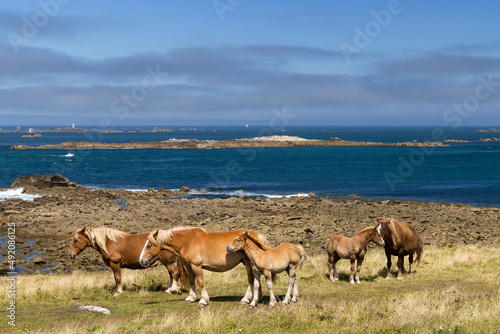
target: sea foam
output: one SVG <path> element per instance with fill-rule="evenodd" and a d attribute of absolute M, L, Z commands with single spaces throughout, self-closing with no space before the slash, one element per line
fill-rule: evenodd
<path fill-rule="evenodd" d="M 41 195 L 35 194 L 27 194 L 23 193 L 24 187 L 19 187 L 21 188 L 8 189 L 5 191 L 0 191 L 0 201 L 4 201 L 12 198 L 16 198 L 27 201 L 31 201 L 35 198 L 41 197 Z"/>

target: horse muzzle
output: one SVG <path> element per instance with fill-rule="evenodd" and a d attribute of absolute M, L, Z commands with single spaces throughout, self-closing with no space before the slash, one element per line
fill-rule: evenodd
<path fill-rule="evenodd" d="M 70 252 L 68 253 L 70 258 L 74 260 L 78 257 L 77 256 L 76 252 Z"/>
<path fill-rule="evenodd" d="M 150 264 L 148 259 L 144 259 L 142 257 L 139 261 L 142 266 L 144 267 L 148 267 L 149 265 Z"/>
<path fill-rule="evenodd" d="M 229 244 L 226 248 L 226 250 L 229 254 L 230 253 L 234 251 L 234 248 L 230 245 Z"/>

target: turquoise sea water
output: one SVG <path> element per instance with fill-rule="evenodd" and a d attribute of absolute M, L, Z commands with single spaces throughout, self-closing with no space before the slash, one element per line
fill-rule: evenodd
<path fill-rule="evenodd" d="M 116 133 L 110 134 L 42 133 L 42 138 L 21 138 L 22 133 L 0 133 L 0 187 L 8 187 L 18 177 L 28 174 L 59 173 L 86 187 L 138 189 L 158 188 L 177 189 L 185 185 L 194 190 L 206 189 L 209 194 L 198 196 L 217 196 L 242 195 L 233 191 L 242 189 L 247 196 L 276 196 L 309 193 L 339 197 L 354 195 L 377 199 L 395 199 L 437 202 L 454 202 L 486 206 L 500 206 L 500 143 L 477 143 L 478 138 L 500 137 L 500 133 L 476 132 L 477 128 L 441 129 L 437 132 L 431 127 L 382 128 L 378 127 L 289 127 L 286 132 L 274 132 L 266 127 L 208 127 L 195 130 L 175 128 L 175 133 Z M 17 144 L 54 144 L 66 141 L 85 140 L 105 142 L 156 141 L 174 138 L 192 138 L 208 140 L 247 138 L 271 134 L 297 136 L 312 139 L 327 139 L 334 137 L 350 140 L 385 142 L 420 141 L 432 140 L 433 133 L 439 133 L 440 138 L 459 139 L 472 141 L 440 148 L 378 147 L 305 147 L 249 149 L 175 150 L 164 149 L 128 150 L 75 150 L 72 158 L 63 157 L 69 151 L 61 150 L 10 150 L 10 146 Z"/>

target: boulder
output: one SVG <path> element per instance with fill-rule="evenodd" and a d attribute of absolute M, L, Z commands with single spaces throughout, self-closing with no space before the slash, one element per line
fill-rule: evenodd
<path fill-rule="evenodd" d="M 191 189 L 185 186 L 182 186 L 179 190 L 180 193 L 187 193 L 191 192 Z"/>
<path fill-rule="evenodd" d="M 46 188 L 59 187 L 67 187 L 77 185 L 71 182 L 65 177 L 61 175 L 57 174 L 42 174 L 40 175 L 35 175 L 33 176 L 27 175 L 23 177 L 19 177 L 12 183 L 11 188 L 26 187 L 33 187 L 42 189 Z"/>

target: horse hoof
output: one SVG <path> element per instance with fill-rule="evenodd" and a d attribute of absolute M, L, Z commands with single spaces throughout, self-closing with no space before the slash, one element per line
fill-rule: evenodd
<path fill-rule="evenodd" d="M 198 306 L 203 307 L 203 306 L 207 306 L 209 304 L 205 302 L 201 302 L 201 300 L 198 304 Z"/>
<path fill-rule="evenodd" d="M 350 284 L 354 284 L 355 282 L 354 281 L 350 281 Z"/>
<path fill-rule="evenodd" d="M 118 293 L 118 292 L 114 294 L 113 297 L 117 297 L 121 295 L 122 293 L 123 292 Z"/>
<path fill-rule="evenodd" d="M 387 280 L 391 279 L 392 277 L 391 276 L 387 276 L 386 279 Z"/>
<path fill-rule="evenodd" d="M 189 304 L 195 302 L 195 300 L 186 299 L 185 302 L 185 303 Z"/>
<path fill-rule="evenodd" d="M 270 303 L 269 306 L 270 307 L 275 307 L 275 304 L 274 303 Z"/>
<path fill-rule="evenodd" d="M 396 277 L 396 281 L 401 281 L 404 279 L 402 277 L 398 277 L 397 279 Z"/>

